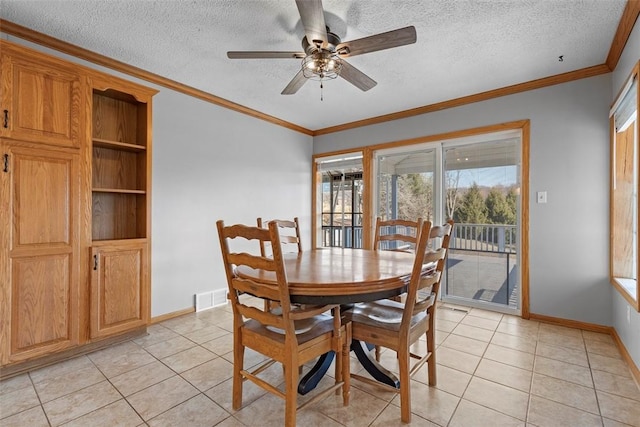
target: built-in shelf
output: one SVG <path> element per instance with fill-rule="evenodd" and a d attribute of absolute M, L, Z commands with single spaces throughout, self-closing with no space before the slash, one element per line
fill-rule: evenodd
<path fill-rule="evenodd" d="M 113 188 L 93 188 L 92 192 L 111 193 L 133 194 L 146 194 L 146 190 L 121 189 Z"/>
<path fill-rule="evenodd" d="M 138 152 L 146 150 L 146 147 L 141 145 L 126 143 L 110 140 L 96 138 L 92 138 L 93 146 L 96 147 L 111 148 L 124 150 Z"/>
<path fill-rule="evenodd" d="M 119 90 L 112 88 L 104 90 L 93 88 L 92 135 L 92 240 L 99 241 L 141 239 L 148 238 L 148 203 L 149 177 L 147 173 L 150 152 L 147 148 L 149 141 L 148 129 L 149 111 L 147 102 L 143 102 L 144 96 L 134 96 L 126 91 L 126 85 Z"/>

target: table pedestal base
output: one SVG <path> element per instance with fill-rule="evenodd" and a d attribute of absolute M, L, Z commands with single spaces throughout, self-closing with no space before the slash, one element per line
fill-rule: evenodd
<path fill-rule="evenodd" d="M 397 389 L 400 389 L 400 383 L 398 378 L 372 358 L 370 352 L 373 346 L 361 341 L 353 340 L 351 345 L 351 349 L 367 372 L 375 379 L 380 382 L 391 386 Z M 335 352 L 332 351 L 321 356 L 316 363 L 306 375 L 301 380 L 298 387 L 298 393 L 304 395 L 315 388 L 327 371 L 335 357 Z"/>

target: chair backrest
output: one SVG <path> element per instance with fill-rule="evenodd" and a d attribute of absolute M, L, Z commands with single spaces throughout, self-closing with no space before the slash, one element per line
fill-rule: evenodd
<path fill-rule="evenodd" d="M 443 273 L 446 266 L 446 260 L 449 250 L 450 240 L 453 233 L 454 221 L 451 219 L 444 224 L 439 226 L 432 226 L 430 232 L 430 243 L 435 244 L 439 239 L 439 246 L 436 248 L 431 247 L 425 256 L 425 260 L 431 262 L 436 262 L 436 272 L 438 272 L 438 280 L 433 283 L 432 292 L 436 298 L 437 297 Z"/>
<path fill-rule="evenodd" d="M 270 222 L 268 229 L 243 225 L 237 225 L 225 226 L 223 220 L 218 220 L 217 226 L 229 291 L 229 296 L 234 314 L 234 329 L 241 326 L 244 318 L 255 319 L 261 324 L 282 330 L 295 336 L 294 320 L 289 317 L 291 307 L 287 278 L 282 255 L 278 226 L 277 222 Z M 243 303 L 240 296 L 245 293 L 256 297 L 278 302 L 282 309 L 274 313 Z M 264 271 L 266 283 L 239 277 L 235 274 L 235 268 L 243 266 Z M 268 257 L 246 253 L 247 241 L 256 241 L 261 245 L 268 243 L 272 249 L 272 256 Z M 230 245 L 233 245 L 233 252 Z"/>
<path fill-rule="evenodd" d="M 422 226 L 415 254 L 416 254 L 405 305 L 405 311 L 402 322 L 408 327 L 412 317 L 435 306 L 438 293 L 445 266 L 449 243 L 454 224 L 451 219 L 443 225 L 433 227 L 430 221 L 425 222 Z"/>
<path fill-rule="evenodd" d="M 301 238 L 298 218 L 296 217 L 292 220 L 263 220 L 260 216 L 257 220 L 257 227 L 268 229 L 270 223 L 275 222 L 278 226 L 280 241 L 283 253 L 288 252 L 302 252 Z M 260 247 L 262 256 L 268 256 L 268 247 L 270 246 L 270 242 L 260 242 Z"/>
<path fill-rule="evenodd" d="M 384 220 L 377 216 L 374 238 L 373 250 L 385 250 L 408 251 L 413 251 L 417 245 L 421 227 L 423 222 L 419 217 L 416 221 L 396 219 Z"/>

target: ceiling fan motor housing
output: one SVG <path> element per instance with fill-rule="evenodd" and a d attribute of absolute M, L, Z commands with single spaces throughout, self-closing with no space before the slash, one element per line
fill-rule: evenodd
<path fill-rule="evenodd" d="M 327 42 L 325 46 L 323 46 L 324 42 L 321 40 L 314 40 L 312 44 L 308 41 L 306 35 L 302 40 L 302 45 L 303 49 L 307 55 L 313 54 L 314 52 L 321 51 L 327 51 L 331 53 L 335 53 L 337 45 L 341 43 L 340 37 L 330 31 L 329 27 L 326 27 L 327 33 Z"/>

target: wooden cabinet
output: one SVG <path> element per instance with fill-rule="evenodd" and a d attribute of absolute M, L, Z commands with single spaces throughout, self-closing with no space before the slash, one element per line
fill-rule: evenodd
<path fill-rule="evenodd" d="M 94 243 L 92 250 L 93 265 L 91 298 L 92 302 L 91 313 L 91 337 L 103 337 L 146 325 L 148 321 L 149 311 L 148 272 L 148 258 L 147 243 L 143 238 L 124 242 Z"/>
<path fill-rule="evenodd" d="M 80 128 L 81 114 L 82 79 L 74 67 L 54 58 L 48 58 L 43 55 L 17 48 L 5 42 L 2 46 L 1 65 L 2 76 L 0 100 L 0 136 L 43 144 L 48 144 L 71 147 L 79 147 L 81 142 Z"/>
<path fill-rule="evenodd" d="M 91 338 L 103 337 L 145 324 L 149 317 L 149 287 L 148 266 L 150 262 L 148 248 L 150 233 L 150 148 L 151 96 L 156 92 L 113 78 L 103 78 L 98 76 L 88 79 L 91 90 L 92 116 L 90 132 L 92 145 L 92 252 L 94 267 L 91 282 Z"/>
<path fill-rule="evenodd" d="M 2 171 L 0 177 L 2 222 L 0 228 L 0 270 L 3 280 L 0 288 L 1 356 L 2 364 L 28 359 L 78 345 L 79 244 L 78 235 L 79 188 L 78 153 L 49 150 L 26 144 L 1 140 L 0 145 L 3 158 Z"/>
<path fill-rule="evenodd" d="M 154 90 L 0 40 L 0 320 L 0 378 L 94 348 L 143 331 L 150 318 L 150 278 L 151 102 Z"/>

